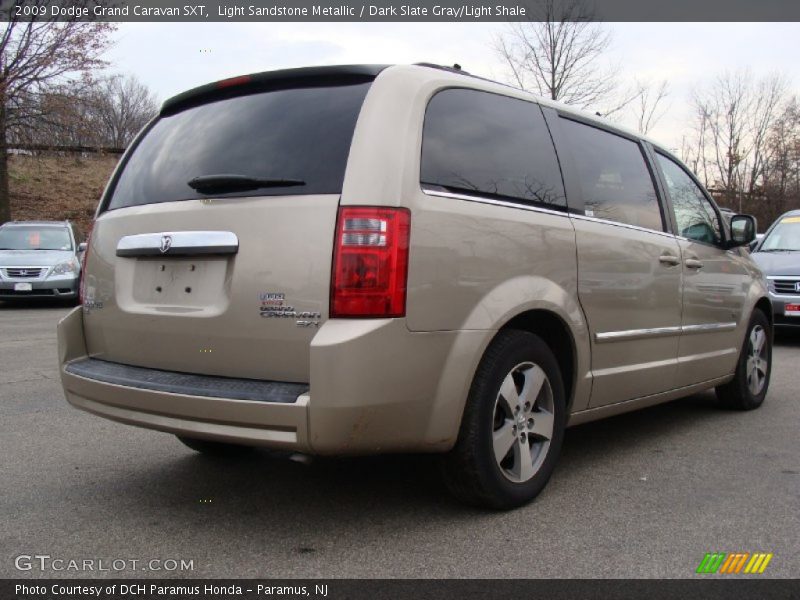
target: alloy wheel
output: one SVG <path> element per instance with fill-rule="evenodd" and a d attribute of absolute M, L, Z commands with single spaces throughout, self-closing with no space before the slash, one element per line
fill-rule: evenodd
<path fill-rule="evenodd" d="M 512 482 L 521 483 L 528 481 L 538 472 L 547 455 L 553 435 L 554 425 L 554 404 L 552 387 L 543 369 L 532 362 L 525 362 L 517 365 L 506 375 L 500 387 L 495 403 L 493 425 L 493 444 L 495 460 L 504 476 Z"/>
<path fill-rule="evenodd" d="M 757 396 L 762 390 L 766 381 L 769 366 L 767 356 L 767 336 L 763 327 L 757 324 L 751 331 L 749 338 L 747 362 L 746 363 L 747 385 L 750 392 L 753 396 Z"/>

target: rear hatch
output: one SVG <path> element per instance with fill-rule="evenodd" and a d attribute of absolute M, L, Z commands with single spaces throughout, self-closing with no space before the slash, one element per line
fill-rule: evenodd
<path fill-rule="evenodd" d="M 354 129 L 363 100 L 378 69 L 365 67 L 341 67 L 277 72 L 224 81 L 189 92 L 166 102 L 160 116 L 147 128 L 123 160 L 106 191 L 92 234 L 84 281 L 84 318 L 88 352 L 95 358 L 131 365 L 192 373 L 299 382 L 308 382 L 310 340 L 328 317 L 332 252 L 339 200 Z"/>

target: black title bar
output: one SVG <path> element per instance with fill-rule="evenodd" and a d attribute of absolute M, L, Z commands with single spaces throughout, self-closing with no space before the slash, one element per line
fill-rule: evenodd
<path fill-rule="evenodd" d="M 430 0 L 335 0 L 319 2 L 312 0 L 196 0 L 192 2 L 168 0 L 3 0 L 0 4 L 0 20 L 70 20 L 124 22 L 406 22 L 491 22 L 560 20 L 560 15 L 566 15 L 567 20 L 583 20 L 586 15 L 575 10 L 575 0 L 492 0 L 488 1 Z M 800 2 L 792 0 L 593 0 L 581 3 L 593 20 L 612 22 L 761 22 L 800 21 Z"/>
<path fill-rule="evenodd" d="M 607 598 L 618 600 L 702 598 L 706 600 L 786 600 L 797 598 L 798 580 L 773 580 L 757 578 L 721 579 L 710 575 L 690 580 L 535 580 L 514 579 L 492 580 L 333 580 L 175 579 L 146 580 L 102 579 L 48 579 L 0 580 L 0 598 L 8 600 L 175 600 L 251 600 L 268 598 L 288 600 L 412 600 L 464 599 L 469 600 L 599 600 Z"/>

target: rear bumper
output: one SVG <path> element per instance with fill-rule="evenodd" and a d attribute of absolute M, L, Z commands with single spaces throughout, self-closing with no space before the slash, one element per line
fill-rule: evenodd
<path fill-rule="evenodd" d="M 80 307 L 68 314 L 58 325 L 60 373 L 67 400 L 72 406 L 119 422 L 190 437 L 320 454 L 366 454 L 403 451 L 430 452 L 445 451 L 454 445 L 473 369 L 493 333 L 487 331 L 410 333 L 402 320 L 326 322 L 312 342 L 310 389 L 291 400 L 269 401 L 269 393 L 258 400 L 237 398 L 208 395 L 208 389 L 172 388 L 119 377 L 109 377 L 80 367 L 89 364 L 83 330 L 83 315 Z M 473 361 L 472 369 L 465 370 L 465 362 Z"/>
<path fill-rule="evenodd" d="M 115 421 L 189 437 L 250 445 L 260 445 L 272 447 L 302 450 L 307 448 L 303 415 L 307 402 L 307 397 L 298 401 L 298 404 L 290 408 L 271 409 L 259 419 L 252 419 L 247 425 L 239 423 L 218 423 L 164 415 L 150 412 L 144 399 L 131 393 L 130 388 L 120 388 L 107 391 L 118 394 L 125 406 L 90 399 L 91 389 L 82 392 L 69 390 L 66 393 L 68 401 L 75 407 Z M 202 408 L 210 414 L 218 412 L 221 407 L 225 413 L 233 407 L 217 402 L 203 404 Z M 129 408 L 136 404 L 138 408 Z M 263 426 L 259 426 L 259 420 Z"/>
<path fill-rule="evenodd" d="M 294 403 L 257 402 L 239 399 L 204 396 L 138 387 L 99 379 L 78 367 L 86 361 L 86 347 L 83 329 L 82 307 L 77 307 L 58 324 L 58 341 L 61 379 L 67 401 L 75 407 L 118 422 L 190 437 L 227 442 L 308 451 L 307 419 L 308 393 L 299 396 Z"/>

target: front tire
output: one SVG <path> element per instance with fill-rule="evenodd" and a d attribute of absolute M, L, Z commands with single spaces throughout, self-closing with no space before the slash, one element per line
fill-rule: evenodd
<path fill-rule="evenodd" d="M 550 478 L 560 453 L 566 421 L 566 406 L 564 388 L 558 363 L 550 348 L 536 335 L 518 330 L 504 330 L 499 333 L 488 348 L 476 372 L 467 401 L 457 442 L 453 450 L 443 458 L 443 472 L 445 481 L 453 494 L 467 503 L 498 509 L 509 509 L 527 503 L 540 493 Z"/>
<path fill-rule="evenodd" d="M 738 410 L 752 410 L 761 406 L 767 393 L 771 374 L 772 354 L 772 332 L 768 319 L 761 310 L 756 309 L 751 318 L 737 365 L 734 379 L 730 382 L 716 388 L 716 394 L 720 404 L 726 408 Z"/>

